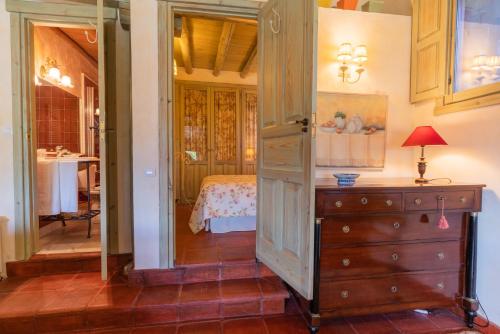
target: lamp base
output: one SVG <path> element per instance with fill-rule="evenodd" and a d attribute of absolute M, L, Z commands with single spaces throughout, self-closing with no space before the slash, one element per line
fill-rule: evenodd
<path fill-rule="evenodd" d="M 425 178 L 416 178 L 415 181 L 416 184 L 426 184 L 430 182 L 430 180 Z"/>

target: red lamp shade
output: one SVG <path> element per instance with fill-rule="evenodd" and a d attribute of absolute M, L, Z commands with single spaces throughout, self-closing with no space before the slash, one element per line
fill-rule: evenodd
<path fill-rule="evenodd" d="M 438 145 L 448 145 L 440 135 L 430 126 L 420 126 L 416 128 L 402 145 L 403 147 L 412 146 L 417 146 Z"/>

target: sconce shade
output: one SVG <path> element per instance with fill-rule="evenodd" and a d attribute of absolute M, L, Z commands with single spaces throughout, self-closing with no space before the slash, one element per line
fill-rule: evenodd
<path fill-rule="evenodd" d="M 340 47 L 337 58 L 340 61 L 344 62 L 349 60 L 352 59 L 352 45 L 349 43 L 342 43 Z"/>
<path fill-rule="evenodd" d="M 407 139 L 402 145 L 402 147 L 415 146 L 440 145 L 448 145 L 442 137 L 430 126 L 419 126 L 413 131 Z"/>
<path fill-rule="evenodd" d="M 356 47 L 354 51 L 354 58 L 353 60 L 358 63 L 363 63 L 367 61 L 368 59 L 367 51 L 367 47 L 364 45 L 360 45 Z"/>

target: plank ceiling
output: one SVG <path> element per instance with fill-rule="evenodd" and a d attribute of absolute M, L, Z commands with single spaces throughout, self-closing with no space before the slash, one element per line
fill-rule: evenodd
<path fill-rule="evenodd" d="M 257 68 L 256 56 L 251 56 L 256 46 L 257 32 L 257 26 L 256 21 L 244 19 L 229 19 L 198 16 L 185 16 L 176 18 L 180 30 L 181 24 L 180 20 L 184 20 L 185 28 L 178 32 L 174 41 L 174 57 L 179 67 L 185 67 L 183 51 L 181 47 L 181 39 L 187 37 L 180 34 L 187 34 L 190 43 L 189 48 L 191 51 L 190 59 L 193 68 L 209 69 L 213 71 L 215 66 L 218 53 L 223 49 L 227 50 L 220 71 L 226 71 L 243 72 L 245 65 L 249 61 L 249 73 L 256 72 Z M 232 25 L 232 34 L 228 39 L 228 34 L 223 33 L 225 23 L 226 23 L 226 33 L 228 24 Z M 218 75 L 215 70 L 214 75 Z"/>
<path fill-rule="evenodd" d="M 71 40 L 76 44 L 89 56 L 97 62 L 98 60 L 98 43 L 90 43 L 87 39 L 85 32 L 86 30 L 88 33 L 88 39 L 93 42 L 96 38 L 95 30 L 80 29 L 72 28 L 60 27 L 59 29 Z"/>

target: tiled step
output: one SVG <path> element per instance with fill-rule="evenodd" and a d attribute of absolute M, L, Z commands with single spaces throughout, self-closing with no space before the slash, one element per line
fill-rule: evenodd
<path fill-rule="evenodd" d="M 174 269 L 142 270 L 132 270 L 129 274 L 129 284 L 133 286 L 158 286 L 168 284 L 179 284 L 203 282 L 221 281 L 228 280 L 253 278 L 276 277 L 276 274 L 271 271 L 268 267 L 261 263 L 257 263 L 254 259 L 240 262 L 228 262 L 215 264 L 199 265 L 190 265 L 178 266 Z"/>
<path fill-rule="evenodd" d="M 108 282 L 100 281 L 98 273 L 82 273 L 23 278 L 10 278 L 5 282 L 0 282 L 0 333 L 53 333 L 65 331 L 131 327 L 215 319 L 222 319 L 280 314 L 284 314 L 285 300 L 290 296 L 280 279 L 274 278 L 231 280 L 150 287 L 129 287 L 116 277 Z"/>
<path fill-rule="evenodd" d="M 93 272 L 101 271 L 101 254 L 97 252 L 90 252 L 88 253 L 54 254 L 42 255 L 35 255 L 26 261 L 22 261 L 8 262 L 6 265 L 8 277 L 28 277 L 66 273 Z M 119 255 L 112 255 L 108 256 L 108 271 L 113 272 L 124 266 L 128 263 L 132 261 L 132 254 L 121 254 Z"/>

